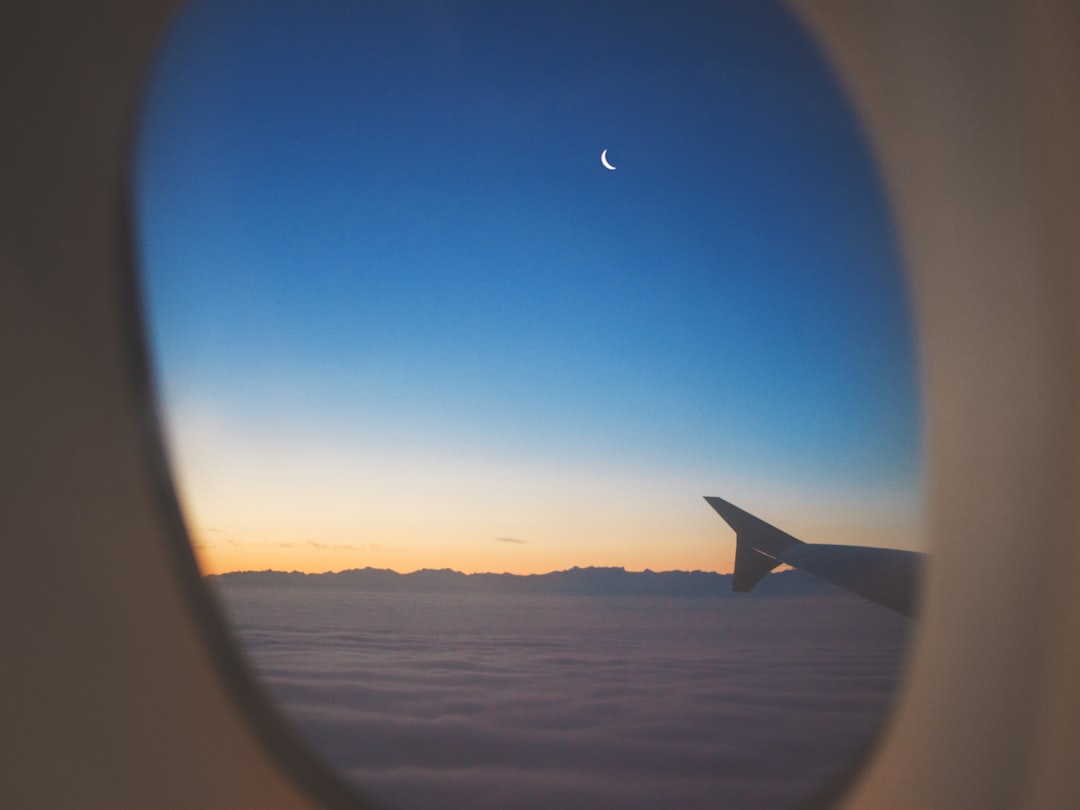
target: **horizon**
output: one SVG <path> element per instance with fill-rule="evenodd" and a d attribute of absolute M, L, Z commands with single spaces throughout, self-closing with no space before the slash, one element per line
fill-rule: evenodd
<path fill-rule="evenodd" d="M 318 576 L 345 573 L 356 571 L 380 571 L 393 573 L 402 576 L 427 572 L 460 574 L 464 576 L 511 576 L 528 577 L 588 570 L 619 571 L 630 574 L 641 574 L 694 573 L 715 574 L 719 576 L 732 576 L 732 572 L 726 572 L 698 569 L 691 570 L 681 569 L 654 570 L 649 568 L 637 570 L 629 569 L 622 566 L 572 566 L 568 568 L 522 574 L 506 571 L 484 571 L 466 572 L 451 568 L 422 568 L 411 571 L 398 571 L 394 569 L 369 566 L 335 570 L 315 571 L 269 569 L 250 569 L 223 571 L 214 573 L 204 572 L 201 576 L 208 577 L 247 573 L 261 573 L 299 574 L 307 576 Z M 782 567 L 767 573 L 772 574 L 793 570 L 789 567 Z"/>
<path fill-rule="evenodd" d="M 629 597 L 687 598 L 826 597 L 865 600 L 804 572 L 786 567 L 768 573 L 752 594 L 734 590 L 734 574 L 699 570 L 633 571 L 620 567 L 578 567 L 541 573 L 519 574 L 492 571 L 467 573 L 450 569 L 423 569 L 405 573 L 383 568 L 366 567 L 322 572 L 263 570 L 235 571 L 204 575 L 207 586 L 222 596 L 244 589 L 331 589 L 360 594 L 425 594 L 521 597 Z"/>
<path fill-rule="evenodd" d="M 138 132 L 133 188 L 149 348 L 176 493 L 203 572 L 269 567 L 313 571 L 361 565 L 532 573 L 579 565 L 730 571 L 735 543 L 701 496 L 717 493 L 806 541 L 921 548 L 921 422 L 915 344 L 901 257 L 877 169 L 854 112 L 824 58 L 794 15 L 778 2 L 567 2 L 554 14 L 549 2 L 327 3 L 314 7 L 292 0 L 263 5 L 195 0 L 180 10 L 156 60 Z"/>

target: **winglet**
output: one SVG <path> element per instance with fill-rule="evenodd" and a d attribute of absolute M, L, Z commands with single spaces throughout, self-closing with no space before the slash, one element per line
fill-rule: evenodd
<path fill-rule="evenodd" d="M 736 549 L 733 590 L 739 592 L 749 592 L 759 580 L 782 563 L 781 556 L 794 545 L 803 545 L 803 542 L 718 497 L 706 495 L 705 499 L 736 533 Z"/>
<path fill-rule="evenodd" d="M 750 546 L 737 535 L 737 540 L 732 590 L 736 592 L 749 592 L 767 574 L 782 563 L 760 552 Z"/>
<path fill-rule="evenodd" d="M 783 563 L 910 617 L 916 612 L 919 587 L 926 562 L 926 554 L 898 549 L 805 543 L 718 497 L 706 496 L 706 500 L 735 531 L 737 540 L 733 581 L 733 591 L 750 591 L 767 573 Z"/>

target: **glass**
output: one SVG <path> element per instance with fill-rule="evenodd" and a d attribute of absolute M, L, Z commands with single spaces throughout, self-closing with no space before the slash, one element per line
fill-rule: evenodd
<path fill-rule="evenodd" d="M 197 556 L 255 669 L 312 746 L 361 785 L 398 808 L 579 806 L 788 807 L 843 770 L 879 725 L 900 675 L 911 621 L 789 570 L 768 575 L 751 595 L 731 594 L 734 536 L 701 497 L 721 495 L 805 541 L 919 548 L 919 419 L 914 344 L 900 258 L 876 170 L 855 116 L 814 44 L 783 6 L 765 2 L 193 3 L 178 16 L 151 80 L 139 136 L 135 194 L 150 339 L 177 486 Z"/>

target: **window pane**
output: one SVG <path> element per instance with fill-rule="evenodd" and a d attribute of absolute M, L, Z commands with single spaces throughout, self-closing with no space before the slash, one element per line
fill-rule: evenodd
<path fill-rule="evenodd" d="M 192 3 L 177 19 L 150 84 L 136 162 L 136 200 L 152 347 L 176 479 L 199 562 L 226 604 L 241 644 L 299 730 L 326 758 L 391 805 L 787 807 L 842 770 L 880 722 L 900 672 L 910 620 L 792 570 L 769 574 L 750 595 L 731 593 L 735 537 L 701 497 L 719 494 L 803 541 L 919 549 L 919 417 L 915 352 L 903 274 L 886 201 L 858 122 L 813 42 L 783 7 L 767 2 L 590 2 Z"/>

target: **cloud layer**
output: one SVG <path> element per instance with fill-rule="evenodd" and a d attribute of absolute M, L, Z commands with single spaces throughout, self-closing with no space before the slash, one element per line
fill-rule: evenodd
<path fill-rule="evenodd" d="M 842 769 L 882 719 L 902 667 L 909 622 L 873 605 L 848 597 L 719 600 L 694 598 L 529 596 L 489 594 L 399 594 L 246 587 L 225 594 L 239 637 L 269 689 L 302 734 L 330 762 L 373 795 L 402 810 L 436 807 L 506 810 L 541 808 L 787 808 Z"/>

